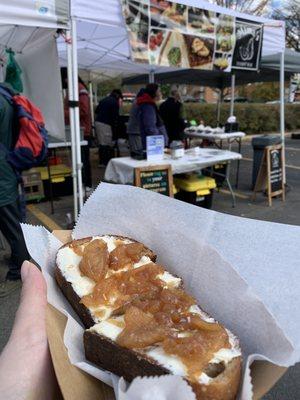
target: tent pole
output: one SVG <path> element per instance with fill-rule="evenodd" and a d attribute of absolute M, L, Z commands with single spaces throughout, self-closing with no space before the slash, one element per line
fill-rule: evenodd
<path fill-rule="evenodd" d="M 285 158 L 285 104 L 284 99 L 285 101 L 284 90 L 284 67 L 285 69 L 284 50 L 281 54 L 280 63 L 280 130 L 282 142 L 283 150 L 283 178 L 283 182 L 286 183 L 286 177 Z"/>
<path fill-rule="evenodd" d="M 149 83 L 154 83 L 155 81 L 154 70 L 151 70 L 149 74 Z"/>
<path fill-rule="evenodd" d="M 93 93 L 93 85 L 91 81 L 89 79 L 89 90 L 90 106 L 91 116 L 92 122 L 93 127 L 94 125 L 94 110 Z"/>
<path fill-rule="evenodd" d="M 232 73 L 231 78 L 231 93 L 230 110 L 230 116 L 233 116 L 234 114 L 234 108 L 235 92 L 235 75 L 236 74 Z"/>
<path fill-rule="evenodd" d="M 81 148 L 80 143 L 80 125 L 79 102 L 78 75 L 78 70 L 77 47 L 77 27 L 75 19 L 71 18 L 71 24 L 72 44 L 71 49 L 72 47 L 72 61 L 73 79 L 74 97 L 74 101 L 79 104 L 74 108 L 75 130 L 75 136 L 76 154 L 77 164 L 76 166 L 77 170 L 78 186 L 79 208 L 79 213 L 83 205 L 83 199 L 82 176 Z"/>
<path fill-rule="evenodd" d="M 71 146 L 72 168 L 73 190 L 74 216 L 74 221 L 78 220 L 77 219 L 78 213 L 78 207 L 77 184 L 77 180 L 76 157 L 76 145 L 75 140 L 74 109 L 71 107 L 69 107 L 70 130 L 71 132 Z M 68 100 L 73 101 L 74 99 L 73 79 L 72 75 L 73 75 L 72 65 L 71 42 L 71 35 L 69 30 L 67 30 L 66 33 L 67 58 L 68 80 Z"/>
<path fill-rule="evenodd" d="M 95 93 L 94 102 L 94 106 L 97 107 L 98 103 L 98 84 L 96 81 L 95 86 Z"/>
<path fill-rule="evenodd" d="M 217 126 L 219 126 L 220 122 L 221 109 L 222 93 L 222 89 L 219 89 L 217 104 Z"/>

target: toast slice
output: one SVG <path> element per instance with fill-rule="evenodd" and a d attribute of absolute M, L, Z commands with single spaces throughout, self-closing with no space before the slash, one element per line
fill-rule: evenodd
<path fill-rule="evenodd" d="M 98 366 L 123 377 L 130 382 L 137 376 L 148 376 L 170 374 L 180 375 L 190 384 L 199 400 L 232 400 L 236 398 L 240 380 L 242 359 L 238 341 L 232 333 L 218 323 L 201 309 L 193 298 L 184 292 L 182 280 L 155 263 L 156 255 L 146 247 L 135 240 L 118 236 L 106 235 L 100 237 L 88 238 L 68 243 L 58 251 L 55 276 L 59 286 L 87 329 L 84 334 L 84 342 L 86 358 Z M 128 261 L 127 253 L 130 248 L 132 260 Z"/>
<path fill-rule="evenodd" d="M 80 248 L 84 251 L 85 246 L 91 242 L 95 238 L 107 238 L 108 248 L 110 252 L 115 249 L 115 243 L 119 244 L 140 243 L 135 240 L 127 237 L 115 235 L 103 235 L 105 236 L 91 237 L 71 241 L 65 244 L 59 249 L 56 260 L 56 267 L 54 273 L 56 281 L 62 292 L 69 302 L 74 310 L 77 314 L 86 328 L 89 328 L 95 324 L 98 320 L 93 314 L 90 309 L 83 304 L 81 302 L 82 297 L 89 294 L 93 291 L 95 284 L 92 280 L 83 276 L 82 275 L 78 267 L 81 257 L 76 254 L 76 249 Z M 155 262 L 157 255 L 151 250 L 143 245 L 145 255 L 141 257 L 140 264 L 142 265 L 148 262 Z"/>
<path fill-rule="evenodd" d="M 174 374 L 174 371 L 152 358 L 133 350 L 124 348 L 120 346 L 113 340 L 103 335 L 96 332 L 92 328 L 84 332 L 84 343 L 86 359 L 103 369 L 123 377 L 126 381 L 130 382 L 135 378 L 139 376 L 158 376 L 170 374 Z M 236 356 L 230 361 L 226 365 L 210 364 L 207 368 L 206 374 L 207 378 L 201 382 L 192 382 L 186 379 L 196 395 L 197 400 L 234 400 L 236 398 L 240 383 L 241 374 L 242 360 L 240 356 Z"/>

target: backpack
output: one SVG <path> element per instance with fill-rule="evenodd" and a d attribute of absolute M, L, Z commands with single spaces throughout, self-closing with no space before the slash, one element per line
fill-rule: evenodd
<path fill-rule="evenodd" d="M 14 117 L 15 135 L 14 148 L 10 150 L 5 149 L 7 160 L 14 169 L 19 172 L 29 169 L 38 165 L 45 159 L 47 153 L 48 139 L 48 134 L 45 128 L 44 118 L 39 108 L 32 103 L 27 97 L 12 92 L 6 87 L 0 85 L 0 94 L 14 107 Z"/>

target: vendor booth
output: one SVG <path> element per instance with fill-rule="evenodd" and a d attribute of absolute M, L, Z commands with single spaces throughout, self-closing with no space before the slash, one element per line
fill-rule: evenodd
<path fill-rule="evenodd" d="M 61 29 L 67 29 L 62 39 L 58 39 L 58 50 L 60 63 L 67 64 L 69 69 L 69 94 L 70 100 L 75 102 L 70 110 L 70 118 L 73 148 L 73 172 L 74 182 L 74 193 L 78 193 L 78 207 L 74 202 L 75 216 L 82 205 L 82 197 L 79 118 L 77 103 L 77 72 L 79 68 L 89 71 L 91 81 L 95 73 L 107 77 L 119 75 L 126 76 L 146 73 L 152 81 L 157 73 L 173 71 L 177 74 L 182 70 L 157 59 L 150 63 L 140 62 L 139 57 L 132 58 L 134 51 L 131 40 L 132 36 L 131 28 L 126 21 L 124 8 L 128 2 L 123 2 L 123 10 L 119 0 L 95 2 L 88 2 L 72 0 L 69 11 L 67 1 L 56 1 L 38 2 L 33 5 L 31 1 L 22 2 L 16 13 L 16 7 L 8 5 L 1 15 L 0 22 L 6 25 L 10 24 L 31 27 L 27 29 L 34 31 L 37 27 Z M 263 38 L 261 48 L 257 50 L 257 55 L 261 49 L 262 57 L 279 53 L 282 54 L 284 49 L 284 24 L 279 21 L 273 21 L 260 17 L 245 15 L 210 4 L 204 1 L 196 2 L 182 0 L 182 8 L 189 6 L 201 8 L 210 13 L 232 21 L 239 21 L 241 25 L 245 19 L 256 26 L 263 26 Z M 52 110 L 48 111 L 50 102 L 45 100 L 49 97 L 38 94 L 32 95 L 32 99 L 40 106 L 46 118 L 48 129 L 59 138 L 64 138 L 63 119 L 62 112 L 57 110 L 61 107 L 61 97 L 58 93 L 60 89 L 58 85 L 48 85 L 57 93 L 52 93 L 47 90 L 40 90 L 51 94 L 51 99 L 56 99 L 51 106 Z M 4 48 L 8 46 L 7 39 L 12 40 L 13 36 L 6 32 L 3 43 Z M 42 61 L 46 61 L 47 57 L 40 57 L 41 61 L 37 64 L 32 57 L 30 63 L 37 67 Z M 23 50 L 25 58 L 25 49 L 32 41 L 29 33 L 26 45 Z M 38 87 L 43 89 L 47 81 L 43 76 L 43 84 Z M 250 27 L 241 26 L 242 33 Z M 58 70 L 56 66 L 56 82 L 58 82 Z M 17 58 L 21 66 L 21 53 Z M 40 70 L 47 71 L 46 65 Z M 22 52 L 22 48 L 16 48 L 18 52 Z M 216 71 L 206 71 L 213 75 Z M 39 36 L 36 32 L 31 35 Z M 55 119 L 49 116 L 56 115 Z M 235 54 L 230 54 L 233 59 Z"/>
<path fill-rule="evenodd" d="M 182 54 L 182 61 L 180 65 L 173 65 L 165 54 L 170 43 L 182 40 L 186 29 L 172 21 L 168 29 L 184 32 L 181 36 L 176 33 L 170 33 L 168 37 L 164 37 L 165 33 L 159 33 L 153 26 L 159 27 L 166 23 L 162 16 L 153 16 L 153 6 L 151 10 L 151 23 L 148 19 L 147 1 L 140 7 L 134 2 L 122 1 L 122 8 L 119 0 L 114 1 L 103 1 L 96 5 L 94 3 L 88 4 L 82 1 L 71 1 L 71 9 L 73 36 L 77 36 L 77 42 L 72 44 L 73 49 L 79 69 L 86 72 L 90 82 L 90 93 L 93 93 L 92 84 L 93 80 L 106 79 L 117 76 L 125 77 L 144 74 L 148 81 L 152 81 L 162 74 L 171 74 L 175 76 L 184 72 L 184 66 L 195 67 L 191 73 L 197 80 L 197 73 L 206 74 L 207 78 L 212 82 L 211 86 L 222 86 L 224 78 L 228 79 L 230 85 L 234 86 L 236 77 L 240 74 L 246 77 L 257 75 L 256 71 L 259 63 L 260 53 L 264 57 L 278 53 L 283 54 L 285 46 L 285 28 L 283 22 L 269 20 L 261 17 L 245 15 L 232 10 L 222 8 L 204 1 L 196 2 L 182 1 L 180 8 L 186 13 L 189 6 L 204 9 L 206 14 L 213 17 L 216 28 L 216 37 L 205 39 L 206 47 L 208 51 L 211 44 L 216 41 L 215 52 L 211 52 L 211 64 L 193 65 L 190 56 Z M 231 29 L 236 25 L 237 40 L 249 38 L 249 32 L 255 36 L 261 36 L 256 47 L 249 40 L 248 44 L 256 54 L 255 62 L 242 62 L 238 53 L 234 50 L 234 46 L 226 47 L 223 42 L 219 43 L 220 35 L 223 36 L 223 27 L 229 24 Z M 61 65 L 67 65 L 67 57 L 64 40 L 58 39 L 58 48 Z M 145 24 L 149 24 L 149 41 L 136 36 L 136 29 L 143 31 Z M 162 34 L 162 44 L 152 48 L 150 43 L 154 36 Z M 193 28 L 190 12 L 187 21 L 187 29 L 192 31 L 195 35 L 199 35 L 199 30 Z M 226 57 L 227 65 L 225 69 L 218 64 L 224 51 L 228 53 Z M 235 38 L 232 31 L 231 41 L 235 42 Z M 231 108 L 232 115 L 234 103 L 232 98 Z M 206 30 L 205 35 L 212 36 Z M 283 82 L 281 93 L 283 99 Z M 283 109 L 281 114 L 283 119 Z"/>

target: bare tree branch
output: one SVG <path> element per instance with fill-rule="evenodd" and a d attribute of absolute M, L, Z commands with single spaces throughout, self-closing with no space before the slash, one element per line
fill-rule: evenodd
<path fill-rule="evenodd" d="M 293 48 L 297 51 L 300 51 L 300 2 L 297 0 L 288 0 L 285 6 L 274 10 L 272 17 L 279 20 L 284 20 L 286 24 L 286 41 L 287 47 Z"/>
<path fill-rule="evenodd" d="M 269 4 L 269 0 L 215 0 L 211 0 L 211 2 L 212 2 L 223 7 L 225 7 L 238 11 L 254 15 L 262 15 L 267 9 Z"/>

